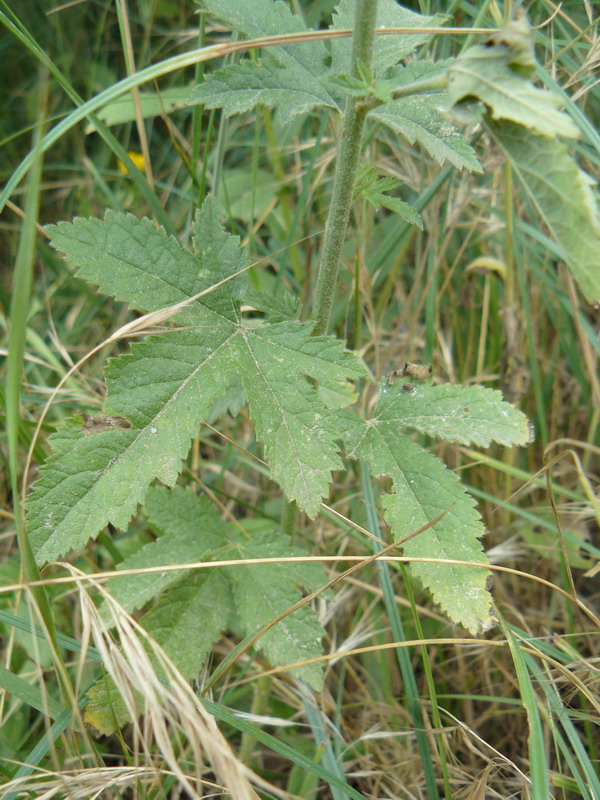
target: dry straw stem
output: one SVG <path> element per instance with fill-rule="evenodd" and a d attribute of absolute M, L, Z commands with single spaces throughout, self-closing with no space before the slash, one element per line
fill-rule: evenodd
<path fill-rule="evenodd" d="M 111 578 L 142 574 L 221 567 L 248 566 L 266 564 L 312 562 L 324 563 L 335 562 L 360 562 L 361 566 L 367 559 L 361 556 L 348 556 L 336 555 L 330 556 L 282 557 L 250 559 L 239 559 L 223 561 L 193 562 L 152 567 L 106 571 L 92 574 L 80 574 L 44 579 L 26 584 L 16 583 L 0 587 L 0 595 L 21 590 L 28 587 L 76 584 L 91 581 L 100 583 Z M 593 623 L 600 627 L 600 618 L 577 597 L 573 597 L 569 592 L 540 576 L 505 566 L 450 559 L 440 559 L 382 555 L 376 554 L 381 561 L 400 563 L 440 563 L 461 566 L 466 566 L 510 574 L 537 583 L 558 593 L 574 603 Z M 65 562 L 54 562 L 59 566 L 70 567 Z"/>

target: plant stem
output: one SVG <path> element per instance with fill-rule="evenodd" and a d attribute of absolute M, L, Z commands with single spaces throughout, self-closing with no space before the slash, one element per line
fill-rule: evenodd
<path fill-rule="evenodd" d="M 344 242 L 353 199 L 353 193 L 361 148 L 364 126 L 368 108 L 361 99 L 351 96 L 347 98 L 340 148 L 337 156 L 332 197 L 325 230 L 316 290 L 313 317 L 316 321 L 314 335 L 326 334 L 329 327 L 333 301 L 337 284 L 342 247 Z M 377 0 L 357 0 L 351 62 L 351 75 L 358 77 L 358 65 L 361 64 L 368 72 L 371 68 L 377 13 Z"/>
<path fill-rule="evenodd" d="M 390 92 L 390 99 L 400 99 L 400 98 L 433 92 L 438 92 L 447 88 L 448 84 L 447 71 L 433 77 L 413 82 L 395 89 Z M 373 97 L 365 102 L 369 111 L 376 108 L 384 103 L 389 101 Z"/>

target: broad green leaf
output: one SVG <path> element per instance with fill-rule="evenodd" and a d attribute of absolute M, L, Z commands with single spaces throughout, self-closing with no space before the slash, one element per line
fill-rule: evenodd
<path fill-rule="evenodd" d="M 533 57 L 529 28 L 525 18 L 521 18 L 507 25 L 499 34 L 491 36 L 484 45 L 475 45 L 469 48 L 457 58 L 448 70 L 448 97 L 455 110 L 463 113 L 466 119 L 469 115 L 469 107 L 475 100 L 483 103 L 492 119 L 512 121 L 546 137 L 566 136 L 576 138 L 579 134 L 578 129 L 567 115 L 558 110 L 562 100 L 550 92 L 535 87 L 529 77 L 535 65 Z M 479 112 L 475 109 L 474 119 L 480 117 Z"/>
<path fill-rule="evenodd" d="M 41 478 L 35 485 L 28 501 L 30 539 L 38 564 L 53 560 L 74 548 L 80 549 L 109 523 L 123 530 L 144 498 L 150 483 L 157 478 L 167 485 L 173 485 L 201 421 L 208 413 L 217 397 L 226 390 L 228 379 L 226 352 L 221 343 L 216 349 L 200 344 L 198 334 L 188 331 L 176 331 L 136 346 L 131 354 L 112 361 L 107 371 L 109 392 L 104 410 L 131 419 L 133 427 L 128 430 L 109 430 L 90 435 L 84 433 L 78 417 L 50 438 L 55 453 L 41 469 Z"/>
<path fill-rule="evenodd" d="M 373 70 L 376 75 L 382 76 L 386 69 L 394 65 L 411 53 L 420 45 L 431 39 L 431 34 L 416 33 L 414 34 L 382 35 L 376 37 L 373 58 Z M 441 16 L 432 17 L 418 14 L 400 5 L 394 0 L 380 0 L 377 12 L 377 28 L 416 28 L 439 27 L 445 22 L 445 18 Z M 350 73 L 351 38 L 332 41 L 332 72 L 337 73 Z M 354 29 L 356 0 L 341 0 L 334 14 L 331 28 L 337 30 Z"/>
<path fill-rule="evenodd" d="M 461 486 L 456 475 L 448 470 L 439 459 L 409 439 L 395 427 L 375 420 L 361 431 L 355 430 L 352 456 L 367 460 L 375 476 L 391 476 L 393 483 L 394 494 L 385 495 L 382 501 L 394 538 L 400 541 L 440 515 L 447 512 L 436 525 L 401 545 L 406 556 L 447 560 L 461 560 L 482 563 L 485 559 L 479 538 L 485 533 L 474 501 Z M 441 563 L 412 563 L 411 568 L 454 622 L 461 624 L 474 634 L 490 625 L 489 611 L 491 599 L 486 587 L 488 571 L 481 568 Z"/>
<path fill-rule="evenodd" d="M 158 92 L 140 92 L 139 96 L 141 113 L 143 118 L 149 118 L 171 113 L 185 107 L 187 98 L 189 94 L 189 89 L 184 87 L 177 87 Z M 136 120 L 136 107 L 131 93 L 126 93 L 102 108 L 98 113 L 99 118 L 107 127 Z M 95 126 L 90 122 L 85 128 L 86 135 L 97 130 Z"/>
<path fill-rule="evenodd" d="M 202 0 L 202 5 L 212 15 L 233 29 L 251 38 L 269 37 L 275 35 L 301 33 L 307 29 L 300 16 L 292 14 L 287 4 L 279 0 L 252 0 L 252 2 L 239 2 L 239 0 Z M 303 43 L 297 43 L 269 48 L 270 53 L 284 66 L 290 67 L 300 76 L 304 76 L 308 82 L 311 76 L 318 76 L 324 72 L 326 51 L 322 41 L 308 41 Z"/>
<path fill-rule="evenodd" d="M 244 301 L 253 308 L 264 313 L 267 320 L 271 322 L 278 322 L 298 319 L 300 314 L 301 306 L 299 298 L 286 291 L 282 294 L 278 295 L 268 293 L 265 291 L 258 291 L 253 290 L 245 292 Z"/>
<path fill-rule="evenodd" d="M 227 627 L 232 610 L 232 597 L 229 582 L 218 570 L 196 572 L 182 579 L 161 597 L 160 603 L 142 617 L 141 624 L 185 678 L 190 679 L 197 677 L 213 645 Z M 131 720 L 131 716 L 115 682 L 108 676 L 93 686 L 88 693 L 89 700 L 84 713 L 84 720 L 104 735 L 110 735 Z M 157 659 L 152 644 L 142 639 L 145 649 L 159 676 L 164 677 L 161 661 Z M 137 713 L 143 713 L 143 697 L 136 695 Z"/>
<path fill-rule="evenodd" d="M 343 344 L 331 337 L 311 337 L 312 323 L 282 322 L 242 331 L 232 350 L 232 356 L 239 368 L 258 439 L 265 444 L 265 453 L 273 477 L 282 487 L 289 498 L 295 500 L 310 517 L 316 516 L 322 498 L 327 495 L 332 471 L 342 467 L 335 442 L 337 435 L 326 423 L 327 416 L 315 390 L 303 376 L 308 376 L 317 381 L 322 378 L 328 387 L 333 380 L 343 387 L 349 377 L 364 377 L 365 371 L 354 355 L 343 350 Z"/>
<path fill-rule="evenodd" d="M 365 422 L 348 410 L 335 411 L 336 423 L 350 456 L 366 460 L 376 476 L 390 476 L 393 482 L 394 493 L 383 497 L 383 505 L 395 539 L 400 541 L 443 513 L 442 519 L 432 528 L 405 542 L 402 546 L 406 555 L 412 557 L 485 563 L 480 540 L 484 530 L 473 500 L 461 486 L 457 477 L 436 457 L 409 439 L 402 429 L 412 429 L 451 441 L 488 446 L 491 441 L 507 444 L 526 444 L 531 438 L 526 416 L 502 400 L 499 392 L 482 387 L 467 387 L 444 384 L 436 386 L 406 378 L 397 380 L 392 387 L 384 381 L 372 420 Z M 491 599 L 486 588 L 488 571 L 480 567 L 416 562 L 410 567 L 453 620 L 474 633 L 490 625 L 489 607 Z"/>
<path fill-rule="evenodd" d="M 231 587 L 230 582 L 220 569 L 197 571 L 180 581 L 161 597 L 159 603 L 141 619 L 141 624 L 171 659 L 183 676 L 189 679 L 197 676 L 214 644 L 228 626 L 233 607 Z"/>
<path fill-rule="evenodd" d="M 156 576 L 132 576 L 111 579 L 106 586 L 112 595 L 130 612 L 169 587 L 152 609 L 142 617 L 141 624 L 185 677 L 191 678 L 198 674 L 213 644 L 228 627 L 236 599 L 237 620 L 243 634 L 251 634 L 289 608 L 301 598 L 299 586 L 311 591 L 323 585 L 326 579 L 321 564 L 300 562 L 209 568 L 193 572 L 184 570 Z M 248 534 L 248 538 L 221 519 L 210 502 L 189 489 L 155 487 L 149 491 L 146 507 L 147 515 L 161 535 L 157 541 L 144 547 L 121 564 L 121 568 L 164 565 L 195 560 L 208 553 L 220 560 L 296 557 L 304 557 L 305 551 L 289 545 L 289 540 L 278 532 Z M 277 666 L 321 655 L 320 641 L 324 633 L 312 609 L 301 609 L 273 627 L 256 645 Z M 113 732 L 130 717 L 111 680 L 97 684 L 90 692 L 91 704 L 85 719 L 105 734 Z M 319 689 L 322 682 L 322 668 L 313 665 L 297 671 L 298 675 Z M 152 645 L 146 648 L 152 658 Z"/>
<path fill-rule="evenodd" d="M 125 570 L 152 567 L 170 566 L 180 563 L 191 563 L 207 560 L 215 555 L 228 541 L 223 534 L 224 525 L 211 502 L 204 496 L 196 496 L 192 491 L 176 487 L 171 490 L 156 486 L 149 490 L 146 499 L 146 515 L 161 535 L 119 563 L 118 570 Z M 182 569 L 163 573 L 156 572 L 137 575 L 111 578 L 105 585 L 112 596 L 128 613 L 140 608 L 150 600 L 189 574 L 189 570 Z M 105 606 L 103 616 L 110 624 L 113 616 Z"/>
<path fill-rule="evenodd" d="M 311 337 L 313 323 L 283 322 L 251 328 L 241 325 L 239 304 L 244 282 L 239 275 L 201 298 L 185 318 L 188 328 L 174 329 L 133 346 L 130 354 L 111 360 L 106 372 L 108 392 L 104 413 L 125 418 L 131 428 L 89 431 L 79 417 L 52 436 L 54 455 L 45 465 L 29 499 L 31 544 L 40 563 L 57 558 L 73 548 L 80 549 L 108 523 L 124 529 L 155 478 L 172 487 L 199 426 L 211 413 L 218 398 L 226 394 L 233 376 L 242 378 L 259 440 L 264 443 L 273 477 L 302 509 L 313 517 L 327 492 L 332 470 L 341 466 L 325 403 L 309 380 L 349 397 L 348 380 L 367 374 L 359 359 L 333 337 Z M 154 310 L 236 275 L 248 263 L 237 239 L 219 228 L 220 209 L 208 198 L 195 220 L 193 230 L 197 254 L 193 256 L 147 222 L 125 217 L 105 221 L 81 220 L 54 231 L 62 250 L 107 292 L 146 310 Z M 121 221 L 134 236 L 134 243 L 127 252 Z M 122 249 L 110 243 L 113 230 L 118 232 Z M 141 233 L 148 233 L 153 247 L 146 247 Z M 144 292 L 135 287 L 139 273 Z M 83 247 L 82 229 L 89 244 Z"/>
<path fill-rule="evenodd" d="M 154 311 L 182 301 L 200 291 L 206 284 L 201 280 L 199 263 L 191 252 L 182 250 L 178 242 L 161 228 L 157 229 L 149 219 L 138 220 L 134 216 L 107 210 L 104 220 L 77 218 L 71 223 L 61 222 L 46 228 L 51 244 L 65 255 L 68 261 L 77 265 L 76 275 L 99 287 L 100 291 L 120 301 L 126 301 L 132 308 L 142 311 Z M 184 325 L 197 323 L 204 318 L 200 299 L 181 312 L 178 318 Z"/>
<path fill-rule="evenodd" d="M 239 239 L 223 232 L 215 222 L 223 213 L 209 196 L 196 216 L 195 229 L 205 230 L 199 242 L 201 248 L 196 256 L 181 247 L 177 240 L 156 227 L 149 219 L 139 220 L 129 214 L 107 211 L 104 220 L 76 218 L 73 223 L 62 222 L 57 225 L 47 226 L 46 231 L 53 246 L 64 253 L 68 260 L 77 265 L 76 275 L 99 287 L 103 293 L 128 303 L 134 309 L 146 312 L 158 310 L 183 301 L 247 266 L 248 261 L 239 247 Z M 229 297 L 235 283 L 242 288 L 245 280 L 240 276 L 210 294 L 195 301 L 177 314 L 177 322 L 189 325 L 216 324 L 231 321 L 231 317 L 222 318 L 220 313 L 223 297 Z"/>
<path fill-rule="evenodd" d="M 532 439 L 527 418 L 513 406 L 503 400 L 500 392 L 480 386 L 464 386 L 448 384 L 434 385 L 427 383 L 414 383 L 409 378 L 396 381 L 392 387 L 384 381 L 375 412 L 379 428 L 411 428 L 426 434 L 462 444 L 474 444 L 486 448 L 493 441 L 506 445 L 524 445 Z"/>
<path fill-rule="evenodd" d="M 117 569 L 127 570 L 169 566 L 176 564 L 193 563 L 209 559 L 213 552 L 208 549 L 203 550 L 200 543 L 184 535 L 179 536 L 165 535 L 149 543 L 119 563 Z M 190 573 L 184 568 L 176 571 L 156 572 L 112 578 L 107 582 L 106 587 L 112 596 L 126 612 L 131 612 L 142 607 L 159 594 L 180 581 Z M 109 626 L 116 624 L 109 606 L 104 604 L 102 613 L 105 621 Z"/>
<path fill-rule="evenodd" d="M 519 126 L 509 123 L 497 124 L 490 121 L 487 125 L 488 130 L 509 161 L 524 190 L 529 196 L 545 224 L 564 253 L 564 259 L 572 271 L 586 299 L 593 304 L 600 303 L 600 223 L 596 201 L 592 187 L 595 181 L 578 167 L 563 143 L 533 135 Z"/>
<path fill-rule="evenodd" d="M 260 629 L 301 599 L 301 594 L 294 584 L 306 584 L 310 571 L 300 564 L 293 570 L 289 564 L 262 565 L 229 567 L 225 569 L 232 586 L 236 609 L 242 625 L 248 634 Z M 324 632 L 314 611 L 304 606 L 280 621 L 259 639 L 256 646 L 263 651 L 271 663 L 281 665 L 319 656 L 322 652 L 321 641 Z M 277 557 L 300 554 L 297 550 L 288 548 L 285 539 L 264 536 L 245 542 L 238 539 L 235 549 L 231 549 L 230 558 L 246 558 Z M 323 687 L 322 664 L 311 664 L 294 669 L 293 673 L 318 691 Z M 316 588 L 314 578 L 318 576 L 317 585 L 324 582 L 321 570 L 312 569 L 312 588 Z"/>
<path fill-rule="evenodd" d="M 369 114 L 369 118 L 377 120 L 401 135 L 412 145 L 418 143 L 441 165 L 448 161 L 459 169 L 466 169 L 476 172 L 482 171 L 474 152 L 464 137 L 446 117 L 443 110 L 447 104 L 446 94 L 436 92 L 393 100 L 378 107 Z M 449 62 L 432 63 L 419 61 L 406 67 L 400 67 L 394 70 L 389 81 L 391 88 L 399 88 L 415 81 L 434 77 L 447 68 Z"/>
<path fill-rule="evenodd" d="M 280 124 L 288 124 L 295 117 L 317 108 L 330 107 L 340 110 L 330 93 L 321 81 L 289 66 L 284 67 L 265 61 L 259 65 L 249 62 L 229 66 L 208 75 L 205 80 L 194 89 L 188 100 L 189 105 L 201 104 L 210 109 L 221 108 L 226 117 L 246 112 L 259 105 L 276 108 Z"/>

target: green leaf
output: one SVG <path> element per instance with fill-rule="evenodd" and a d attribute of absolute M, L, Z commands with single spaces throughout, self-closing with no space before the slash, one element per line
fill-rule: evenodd
<path fill-rule="evenodd" d="M 18 700 L 37 710 L 43 714 L 47 714 L 51 719 L 57 719 L 65 710 L 64 706 L 58 701 L 47 695 L 46 691 L 42 692 L 35 686 L 30 683 L 22 677 L 7 669 L 4 665 L 0 664 L 0 687 L 3 692 L 11 696 L 13 700 Z"/>
<path fill-rule="evenodd" d="M 346 379 L 363 377 L 366 372 L 354 355 L 344 350 L 340 341 L 328 336 L 311 337 L 313 323 L 283 322 L 243 331 L 232 352 L 232 358 L 239 368 L 258 439 L 263 442 L 273 478 L 282 486 L 289 499 L 294 499 L 311 518 L 317 515 L 322 497 L 327 495 L 332 471 L 342 467 L 335 442 L 338 435 L 327 424 L 327 415 L 315 389 L 306 380 L 305 375 L 330 386 L 332 381 L 342 387 L 346 386 Z"/>
<path fill-rule="evenodd" d="M 444 384 L 436 386 L 407 379 L 396 380 L 393 386 L 383 382 L 373 419 L 365 422 L 347 410 L 335 412 L 337 425 L 345 442 L 350 457 L 365 459 L 376 476 L 391 476 L 395 493 L 383 497 L 383 504 L 394 538 L 400 541 L 443 513 L 443 517 L 434 527 L 403 543 L 404 554 L 411 557 L 484 563 L 485 559 L 480 541 L 484 529 L 473 500 L 460 484 L 456 475 L 448 470 L 438 458 L 409 439 L 402 429 L 413 429 L 451 441 L 487 446 L 492 441 L 508 444 L 525 444 L 531 438 L 527 421 L 523 414 L 502 400 L 499 392 L 481 387 L 467 387 Z M 486 587 L 488 571 L 482 568 L 440 563 L 416 563 L 410 567 L 453 620 L 474 633 L 490 626 L 489 610 L 491 599 Z"/>
<path fill-rule="evenodd" d="M 281 67 L 266 60 L 259 65 L 249 62 L 228 66 L 207 76 L 203 83 L 194 89 L 188 100 L 188 105 L 201 104 L 210 109 L 221 108 L 226 117 L 246 112 L 259 105 L 276 108 L 280 124 L 288 124 L 297 116 L 308 112 L 316 108 L 331 107 L 339 111 L 339 107 L 323 83 L 318 79 L 292 67 Z"/>
<path fill-rule="evenodd" d="M 319 563 L 283 563 L 264 565 L 243 565 L 171 572 L 164 575 L 142 575 L 111 579 L 107 585 L 109 592 L 128 612 L 139 607 L 169 586 L 156 605 L 142 617 L 141 624 L 186 678 L 196 677 L 214 643 L 227 628 L 234 611 L 243 634 L 253 634 L 301 599 L 300 586 L 310 591 L 326 583 L 323 568 Z M 305 551 L 289 545 L 289 540 L 278 532 L 260 533 L 247 538 L 222 520 L 208 500 L 189 489 L 155 487 L 148 493 L 147 512 L 153 524 L 163 532 L 157 541 L 144 547 L 119 566 L 124 569 L 146 566 L 160 566 L 200 559 L 210 551 L 217 560 L 304 557 Z M 273 664 L 279 666 L 321 655 L 320 641 L 324 633 L 314 610 L 302 608 L 275 625 L 256 643 Z M 96 685 L 89 694 L 91 703 L 85 719 L 102 733 L 109 734 L 128 721 L 129 715 L 113 681 L 109 679 Z M 322 688 L 322 666 L 309 665 L 294 672 L 317 689 Z M 153 658 L 152 645 L 147 645 L 148 654 Z"/>
<path fill-rule="evenodd" d="M 233 609 L 231 584 L 220 569 L 215 569 L 197 571 L 180 581 L 161 597 L 159 603 L 141 619 L 141 624 L 171 659 L 183 676 L 189 679 L 197 677 L 213 645 L 227 628 Z"/>
<path fill-rule="evenodd" d="M 448 384 L 434 385 L 422 382 L 412 383 L 409 377 L 396 381 L 392 387 L 384 381 L 375 412 L 379 426 L 408 428 L 449 441 L 486 447 L 493 441 L 506 445 L 524 445 L 532 439 L 527 418 L 513 406 L 503 400 L 500 392 L 480 386 L 464 386 Z"/>
<path fill-rule="evenodd" d="M 302 597 L 295 585 L 307 585 L 313 589 L 324 583 L 322 568 L 315 570 L 313 565 L 269 564 L 231 567 L 224 570 L 231 582 L 236 607 L 242 626 L 249 634 L 260 629 L 296 603 Z M 259 639 L 257 645 L 273 664 L 280 665 L 317 657 L 322 653 L 321 640 L 324 632 L 316 614 L 311 608 L 305 606 L 285 617 Z M 243 542 L 239 536 L 236 548 L 231 550 L 229 557 L 254 559 L 268 557 L 285 557 L 302 554 L 297 549 L 288 547 L 285 537 L 265 535 Z M 323 688 L 322 664 L 311 664 L 293 669 L 293 673 L 319 692 Z"/>
<path fill-rule="evenodd" d="M 532 201 L 543 221 L 562 250 L 566 261 L 586 298 L 591 304 L 600 303 L 600 224 L 597 205 L 592 186 L 595 181 L 577 166 L 563 143 L 533 135 L 519 126 L 509 123 L 497 124 L 490 121 L 487 125 L 488 130 L 509 161 L 523 188 Z"/>
<path fill-rule="evenodd" d="M 412 563 L 411 570 L 431 592 L 434 598 L 454 622 L 461 624 L 474 634 L 490 625 L 489 611 L 491 599 L 485 585 L 489 571 L 481 568 L 443 563 L 443 560 L 462 560 L 483 563 L 485 559 L 479 538 L 485 533 L 475 503 L 460 484 L 456 475 L 448 470 L 439 459 L 410 440 L 394 426 L 375 422 L 365 426 L 359 436 L 354 438 L 352 456 L 367 460 L 377 478 L 386 475 L 392 477 L 394 493 L 384 496 L 382 502 L 395 540 L 402 540 L 446 511 L 445 516 L 433 527 L 402 544 L 404 554 L 409 557 L 440 559 L 442 563 Z"/>
<path fill-rule="evenodd" d="M 370 165 L 361 164 L 357 178 L 354 193 L 355 197 L 363 196 L 377 209 L 384 206 L 410 224 L 414 224 L 423 229 L 422 217 L 413 207 L 397 198 L 390 197 L 384 193 L 395 189 L 401 184 L 399 180 L 390 176 L 378 179 L 376 169 Z"/>
<path fill-rule="evenodd" d="M 264 313 L 267 319 L 271 322 L 277 322 L 297 319 L 300 315 L 301 305 L 299 298 L 286 291 L 282 294 L 276 295 L 262 291 L 251 290 L 246 292 L 244 296 L 245 303 L 251 306 L 255 309 Z"/>
<path fill-rule="evenodd" d="M 91 726 L 101 735 L 108 736 L 129 722 L 131 718 L 125 702 L 113 680 L 110 676 L 106 675 L 87 692 L 88 701 L 84 710 L 84 722 Z"/>
<path fill-rule="evenodd" d="M 431 34 L 417 33 L 393 35 L 376 36 L 373 58 L 373 72 L 380 77 L 386 69 L 394 65 L 411 53 L 420 45 L 431 39 Z M 418 14 L 403 7 L 393 0 L 380 0 L 377 13 L 377 28 L 416 28 L 439 27 L 445 22 L 445 18 L 441 16 L 432 17 Z M 351 38 L 332 40 L 332 72 L 337 73 L 350 73 Z M 341 0 L 334 14 L 331 30 L 354 29 L 356 0 Z"/>
<path fill-rule="evenodd" d="M 63 222 L 45 228 L 52 245 L 77 266 L 76 275 L 99 287 L 102 292 L 141 311 L 155 311 L 183 301 L 247 266 L 247 259 L 239 247 L 239 238 L 227 234 L 218 227 L 217 221 L 223 212 L 209 196 L 196 216 L 195 227 L 200 247 L 197 256 L 183 249 L 174 237 L 169 236 L 148 219 L 139 220 L 129 214 L 107 211 L 104 220 L 76 218 L 73 223 Z M 245 284 L 244 277 L 238 277 L 206 296 L 198 299 L 177 314 L 177 322 L 188 325 L 217 324 L 236 320 L 237 316 L 226 315 L 222 318 L 221 307 L 234 290 L 234 284 L 240 292 Z"/>
<path fill-rule="evenodd" d="M 528 24 L 524 17 L 510 23 L 497 35 L 491 36 L 484 45 L 473 45 L 456 59 L 448 71 L 448 96 L 455 110 L 466 112 L 463 116 L 467 120 L 474 101 L 479 101 L 485 105 L 491 118 L 495 120 L 508 120 L 524 126 L 544 136 L 552 138 L 559 136 L 578 138 L 578 129 L 567 115 L 557 110 L 561 103 L 560 98 L 545 90 L 535 87 L 528 77 L 535 65 L 533 58 Z M 471 119 L 477 119 L 480 115 L 476 109 Z"/>
<path fill-rule="evenodd" d="M 311 41 L 270 48 L 266 57 L 259 63 L 245 61 L 236 65 L 230 65 L 207 76 L 204 82 L 195 88 L 188 102 L 192 104 L 202 103 L 209 108 L 223 108 L 226 116 L 245 112 L 259 104 L 277 108 L 280 121 L 285 124 L 297 115 L 319 107 L 340 108 L 322 78 L 326 70 L 325 62 L 326 52 L 323 42 Z M 278 0 L 255 0 L 250 4 L 229 0 L 203 0 L 205 8 L 229 27 L 251 38 L 260 38 L 280 34 L 303 33 L 306 29 L 301 17 L 292 14 L 286 4 Z"/>
<path fill-rule="evenodd" d="M 442 111 L 448 103 L 445 93 L 436 93 L 416 95 L 390 101 L 370 112 L 369 118 L 377 120 L 401 135 L 412 145 L 418 143 L 441 165 L 448 161 L 459 169 L 466 169 L 476 172 L 482 171 L 474 152 L 463 135 L 449 121 Z M 391 88 L 399 88 L 415 81 L 434 77 L 444 71 L 450 62 L 431 63 L 419 61 L 406 67 L 400 67 L 394 70 L 389 81 Z"/>
<path fill-rule="evenodd" d="M 134 347 L 132 354 L 112 361 L 107 371 L 109 393 L 104 410 L 129 418 L 133 427 L 128 430 L 109 430 L 91 435 L 84 434 L 78 417 L 50 438 L 55 453 L 41 469 L 41 477 L 35 485 L 28 501 L 30 539 L 36 559 L 40 564 L 57 558 L 74 548 L 79 550 L 109 522 L 123 530 L 144 498 L 150 483 L 157 478 L 167 485 L 174 484 L 193 437 L 218 396 L 226 391 L 229 375 L 227 354 L 222 340 L 228 338 L 222 329 L 216 329 L 223 337 L 219 343 L 215 332 L 212 346 L 200 344 L 198 334 L 188 331 L 172 332 Z"/>
<path fill-rule="evenodd" d="M 368 201 L 377 208 L 383 206 L 397 215 L 404 221 L 423 229 L 423 222 L 421 216 L 411 205 L 396 198 L 375 192 L 368 192 L 364 195 Z"/>
<path fill-rule="evenodd" d="M 108 391 L 104 413 L 125 418 L 131 426 L 91 432 L 77 417 L 52 436 L 54 454 L 44 467 L 29 499 L 31 543 L 39 563 L 55 559 L 73 548 L 80 549 L 108 523 L 124 529 L 155 478 L 172 487 L 200 423 L 210 415 L 217 399 L 227 393 L 232 376 L 241 376 L 259 440 L 263 441 L 273 477 L 310 516 L 316 515 L 321 499 L 327 495 L 332 470 L 341 466 L 335 443 L 336 434 L 329 426 L 326 406 L 310 379 L 348 397 L 348 380 L 367 374 L 359 359 L 333 337 L 311 337 L 313 323 L 283 322 L 250 329 L 241 325 L 239 303 L 245 280 L 238 275 L 190 306 L 184 319 L 191 328 L 174 329 L 133 346 L 131 353 L 111 361 L 106 372 Z M 79 220 L 54 232 L 60 247 L 79 265 L 86 278 L 98 282 L 105 291 L 148 311 L 179 300 L 237 274 L 248 263 L 237 238 L 225 233 L 217 224 L 222 211 L 208 198 L 194 222 L 195 257 L 146 221 L 120 216 L 106 220 Z M 128 251 L 123 225 L 135 235 Z M 110 242 L 115 230 L 120 247 Z M 150 247 L 143 242 L 144 233 L 149 233 Z M 136 287 L 139 274 L 143 292 Z"/>
<path fill-rule="evenodd" d="M 250 3 L 242 2 L 238 0 L 202 0 L 202 4 L 208 12 L 231 28 L 251 38 L 262 38 L 277 35 L 300 33 L 306 31 L 306 26 L 299 15 L 294 15 L 282 0 L 254 0 Z M 293 68 L 298 75 L 303 75 L 308 82 L 310 76 L 320 76 L 325 70 L 326 49 L 322 41 L 308 41 L 269 48 L 271 54 L 284 66 Z"/>
<path fill-rule="evenodd" d="M 158 539 L 146 544 L 140 549 L 119 563 L 117 569 L 124 570 L 153 567 L 171 566 L 180 563 L 205 561 L 228 542 L 223 535 L 223 523 L 210 501 L 205 496 L 196 496 L 192 491 L 176 487 L 171 490 L 156 486 L 149 490 L 146 499 L 146 515 L 161 534 Z M 161 573 L 156 572 L 137 575 L 112 578 L 105 584 L 112 597 L 129 613 L 144 606 L 147 602 L 188 575 L 190 571 L 183 569 Z M 110 611 L 105 605 L 102 614 L 109 624 L 113 621 Z"/>

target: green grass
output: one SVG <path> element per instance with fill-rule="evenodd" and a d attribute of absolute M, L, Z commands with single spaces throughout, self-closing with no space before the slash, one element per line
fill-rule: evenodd
<path fill-rule="evenodd" d="M 366 154 L 384 172 L 402 179 L 402 197 L 422 213 L 426 228 L 421 232 L 359 201 L 355 206 L 332 316 L 334 330 L 355 345 L 378 378 L 408 361 L 433 363 L 437 379 L 501 387 L 532 421 L 537 440 L 519 451 L 475 451 L 445 443 L 436 450 L 472 489 L 487 527 L 495 571 L 494 598 L 503 625 L 472 641 L 448 622 L 409 573 L 382 559 L 352 573 L 319 602 L 328 626 L 324 652 L 340 654 L 326 664 L 326 690 L 316 698 L 286 675 L 242 649 L 235 631 L 219 642 L 191 694 L 160 694 L 144 729 L 129 725 L 119 735 L 94 740 L 79 720 L 86 691 L 112 656 L 87 639 L 99 590 L 91 578 L 109 570 L 153 535 L 139 522 L 124 532 L 109 531 L 70 562 L 86 581 L 51 582 L 71 574 L 61 566 L 45 568 L 41 589 L 24 586 L 37 577 L 25 543 L 20 495 L 48 453 L 47 435 L 68 416 L 101 407 L 105 359 L 127 350 L 127 341 L 107 345 L 71 374 L 52 398 L 41 431 L 35 431 L 49 398 L 76 362 L 134 317 L 130 310 L 95 293 L 50 249 L 38 226 L 77 216 L 102 216 L 106 207 L 152 217 L 187 244 L 192 216 L 206 189 L 216 192 L 228 211 L 230 226 L 251 246 L 253 286 L 270 293 L 292 292 L 309 310 L 328 205 L 338 130 L 327 115 L 309 116 L 281 130 L 268 109 L 228 120 L 196 107 L 145 119 L 105 125 L 101 108 L 125 86 L 147 91 L 186 87 L 223 59 L 185 55 L 227 37 L 185 0 L 80 3 L 45 14 L 45 4 L 0 2 L 2 94 L 0 98 L 0 174 L 4 212 L 0 221 L 6 277 L 0 288 L 0 351 L 2 355 L 0 523 L 0 631 L 3 643 L 0 689 L 0 784 L 12 781 L 6 797 L 65 793 L 60 774 L 92 794 L 106 784 L 110 797 L 191 797 L 202 781 L 243 780 L 240 758 L 262 779 L 253 788 L 260 797 L 466 797 L 599 798 L 597 669 L 598 645 L 597 591 L 587 571 L 598 561 L 600 417 L 598 313 L 586 305 L 524 195 L 512 184 L 485 135 L 474 133 L 474 145 L 487 170 L 482 177 L 440 167 L 390 133 L 368 140 Z M 281 518 L 281 495 L 269 478 L 245 413 L 203 427 L 186 465 L 184 481 L 218 499 L 220 511 L 242 521 Z M 567 88 L 568 110 L 583 129 L 576 156 L 588 173 L 598 175 L 600 106 L 592 58 L 598 35 L 582 3 L 566 3 L 550 23 L 535 34 L 541 82 Z M 300 518 L 296 538 L 313 556 L 371 556 L 380 545 L 367 534 L 384 535 L 374 481 L 353 468 L 336 475 L 329 506 L 315 523 Z M 454 3 L 452 25 L 496 27 L 495 4 Z M 510 282 L 466 270 L 481 255 L 512 261 Z M 218 772 L 204 711 L 215 715 L 228 753 Z M 429 54 L 437 59 L 458 54 L 465 41 L 458 36 L 434 38 Z M 334 2 L 296 2 L 312 26 L 330 11 Z M 533 26 L 547 21 L 551 5 L 535 1 L 528 12 Z M 507 338 L 507 297 L 516 308 L 515 337 Z M 413 6 L 424 13 L 448 12 L 449 5 L 433 1 Z M 150 157 L 139 172 L 126 156 L 146 149 Z M 330 580 L 352 565 L 326 562 Z M 130 37 L 136 73 L 123 50 Z"/>

